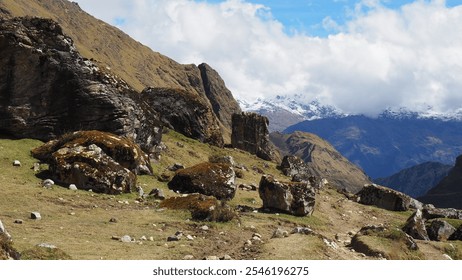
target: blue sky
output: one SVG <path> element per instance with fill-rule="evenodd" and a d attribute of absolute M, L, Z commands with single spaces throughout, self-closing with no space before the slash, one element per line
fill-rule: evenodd
<path fill-rule="evenodd" d="M 262 4 L 271 9 L 272 16 L 283 24 L 287 33 L 292 34 L 295 32 L 301 32 L 314 36 L 327 37 L 329 34 L 338 33 L 334 30 L 326 30 L 322 23 L 325 18 L 329 17 L 340 25 L 344 25 L 354 14 L 355 6 L 360 2 L 356 0 L 251 0 L 250 2 L 258 4 Z M 395 10 L 404 5 L 415 1 L 410 0 L 389 0 L 379 2 L 383 6 Z M 462 3 L 462 0 L 446 0 L 446 7 L 453 7 Z M 206 0 L 202 2 L 215 3 L 225 2 L 222 0 Z M 363 11 L 367 11 L 367 7 L 362 6 Z"/>
<path fill-rule="evenodd" d="M 96 17 L 116 26 L 140 42 L 180 63 L 189 64 L 206 62 L 218 71 L 235 97 L 250 102 L 260 98 L 271 98 L 277 95 L 300 96 L 306 104 L 314 100 L 336 107 L 343 112 L 376 115 L 386 108 L 406 108 L 434 113 L 462 112 L 462 27 L 462 0 L 290 0 L 285 1 L 267 0 L 196 0 L 76 0 L 83 9 Z"/>

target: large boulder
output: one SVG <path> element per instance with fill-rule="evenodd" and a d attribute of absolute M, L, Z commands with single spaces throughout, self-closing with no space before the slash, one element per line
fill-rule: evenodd
<path fill-rule="evenodd" d="M 137 93 L 125 81 L 110 73 L 108 69 L 101 69 L 92 61 L 82 57 L 75 47 L 72 39 L 63 33 L 61 26 L 51 19 L 31 18 L 0 19 L 0 101 L 0 131 L 11 136 L 23 138 L 33 138 L 47 141 L 70 131 L 85 130 L 101 130 L 128 137 L 139 143 L 144 150 L 149 151 L 161 141 L 161 125 L 156 114 L 143 110 Z"/>
<path fill-rule="evenodd" d="M 224 142 L 218 120 L 205 99 L 198 95 L 181 89 L 163 88 L 148 87 L 141 94 L 142 98 L 152 110 L 160 113 L 161 119 L 164 125 L 173 129 L 185 135 L 185 136 L 218 146 L 223 146 Z"/>
<path fill-rule="evenodd" d="M 427 231 L 425 224 L 425 220 L 423 217 L 421 209 L 417 209 L 408 219 L 402 230 L 408 234 L 412 237 L 416 239 L 423 240 L 430 240 Z"/>
<path fill-rule="evenodd" d="M 297 216 L 305 216 L 313 214 L 315 203 L 315 189 L 307 182 L 280 182 L 269 175 L 263 175 L 260 181 L 259 188 L 259 195 L 263 202 L 263 208 L 285 212 Z"/>
<path fill-rule="evenodd" d="M 381 186 L 374 184 L 368 184 L 370 185 L 365 185 L 361 191 L 357 193 L 358 198 L 360 203 L 367 205 L 373 205 L 387 210 L 396 211 L 406 211 L 410 209 L 422 209 L 423 205 L 418 201 L 404 194 L 394 190 Z"/>
<path fill-rule="evenodd" d="M 232 115 L 232 128 L 231 143 L 234 148 L 240 149 L 256 155 L 265 160 L 280 162 L 280 154 L 271 142 L 269 138 L 268 123 L 268 119 L 265 117 L 255 113 L 245 112 Z"/>
<path fill-rule="evenodd" d="M 231 200 L 235 195 L 237 188 L 235 184 L 235 173 L 232 167 L 228 164 L 204 162 L 192 167 L 179 170 L 168 184 L 169 189 L 182 193 L 198 193 L 210 196 L 213 196 L 220 200 Z"/>
<path fill-rule="evenodd" d="M 430 240 L 439 241 L 445 241 L 449 239 L 456 231 L 456 230 L 452 225 L 447 222 L 443 220 L 436 219 L 431 221 L 431 222 L 427 227 L 427 232 L 430 239 Z"/>
<path fill-rule="evenodd" d="M 119 137 L 110 133 L 95 131 L 80 131 L 65 135 L 57 140 L 53 140 L 33 150 L 32 155 L 36 158 L 49 164 L 49 171 L 51 172 L 53 179 L 63 184 L 75 184 L 78 189 L 91 190 L 95 192 L 115 194 L 129 192 L 135 188 L 136 184 L 136 174 L 143 173 L 148 174 L 152 174 L 152 169 L 150 165 L 148 156 L 137 145 L 127 138 Z"/>

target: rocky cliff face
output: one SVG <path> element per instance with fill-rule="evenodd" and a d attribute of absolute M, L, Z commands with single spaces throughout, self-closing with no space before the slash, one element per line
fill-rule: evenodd
<path fill-rule="evenodd" d="M 266 117 L 253 113 L 242 113 L 232 115 L 232 135 L 231 142 L 233 147 L 252 153 L 263 159 L 267 160 L 280 161 L 280 156 L 278 152 L 270 141 L 268 129 L 268 120 Z"/>
<path fill-rule="evenodd" d="M 202 97 L 207 105 L 218 120 L 222 129 L 223 136 L 229 143 L 231 127 L 230 121 L 232 113 L 241 112 L 239 107 L 217 72 L 204 63 L 199 66 L 191 64 L 186 65 L 180 64 L 161 54 L 152 50 L 131 38 L 120 30 L 101 21 L 81 10 L 77 3 L 64 0 L 17 0 L 17 1 L 0 1 L 0 18 L 11 18 L 17 16 L 38 16 L 55 20 L 62 28 L 63 32 L 71 37 L 75 43 L 75 49 L 84 57 L 91 58 L 93 63 L 102 69 L 109 68 L 111 72 L 123 79 L 130 87 L 139 92 L 147 87 L 170 88 L 181 89 L 189 92 L 194 95 Z"/>
<path fill-rule="evenodd" d="M 433 188 L 428 191 L 427 194 L 419 198 L 422 202 L 433 204 L 437 207 L 446 208 L 453 208 L 462 209 L 462 156 L 458 156 L 456 160 L 455 166 L 451 169 L 448 175 L 444 178 Z"/>
<path fill-rule="evenodd" d="M 0 74 L 0 131 L 15 137 L 24 137 L 48 140 L 67 132 L 78 130 L 100 130 L 126 136 L 137 141 L 145 150 L 149 150 L 161 140 L 160 125 L 156 116 L 142 110 L 133 97 L 136 93 L 129 85 L 116 76 L 99 68 L 93 62 L 82 57 L 76 49 L 71 38 L 64 34 L 61 27 L 54 20 L 35 18 L 16 18 L 11 20 L 0 20 Z"/>
<path fill-rule="evenodd" d="M 295 132 L 291 134 L 271 133 L 270 137 L 273 143 L 281 150 L 283 154 L 289 154 L 297 156 L 306 162 L 305 171 L 318 178 L 324 178 L 328 180 L 329 184 L 339 189 L 345 189 L 350 192 L 355 193 L 359 191 L 366 184 L 370 183 L 369 179 L 363 171 L 340 154 L 334 147 L 324 140 L 314 134 L 299 132 Z"/>
<path fill-rule="evenodd" d="M 210 143 L 217 146 L 223 146 L 224 142 L 218 121 L 204 99 L 187 91 L 179 89 L 161 88 L 147 88 L 141 94 L 141 99 L 153 110 L 159 113 L 163 124 L 191 138 L 197 139 L 203 142 Z"/>

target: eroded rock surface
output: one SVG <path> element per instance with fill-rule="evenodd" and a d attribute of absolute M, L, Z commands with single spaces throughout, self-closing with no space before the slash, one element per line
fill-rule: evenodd
<path fill-rule="evenodd" d="M 269 175 L 263 175 L 259 185 L 259 195 L 263 202 L 263 208 L 266 208 L 283 212 L 298 216 L 305 216 L 313 214 L 315 203 L 315 189 L 307 182 L 280 182 Z"/>

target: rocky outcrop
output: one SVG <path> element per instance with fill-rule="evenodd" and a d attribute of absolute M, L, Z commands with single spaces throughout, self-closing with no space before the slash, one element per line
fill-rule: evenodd
<path fill-rule="evenodd" d="M 191 167 L 179 170 L 168 184 L 169 189 L 182 193 L 198 193 L 215 197 L 220 200 L 231 200 L 235 195 L 237 188 L 235 184 L 235 173 L 232 167 L 227 164 L 205 162 Z"/>
<path fill-rule="evenodd" d="M 449 172 L 449 174 L 438 183 L 435 187 L 431 189 L 423 196 L 418 199 L 423 202 L 435 205 L 436 207 L 445 208 L 453 208 L 462 209 L 462 167 L 462 155 L 457 157 L 455 165 Z"/>
<path fill-rule="evenodd" d="M 232 115 L 232 128 L 231 143 L 234 148 L 240 149 L 256 155 L 265 160 L 281 161 L 279 153 L 270 141 L 268 129 L 268 119 L 255 113 L 247 113 L 243 112 L 243 113 Z"/>
<path fill-rule="evenodd" d="M 330 185 L 340 190 L 345 190 L 351 193 L 357 193 L 366 184 L 371 182 L 365 173 L 357 166 L 349 161 L 343 156 L 330 144 L 325 140 L 313 134 L 301 132 L 295 132 L 291 134 L 271 133 L 270 136 L 271 140 L 281 151 L 285 155 L 289 155 L 296 156 L 304 161 L 306 165 L 302 169 L 311 176 L 322 179 L 326 179 Z M 291 168 L 291 173 L 297 172 L 295 168 Z"/>
<path fill-rule="evenodd" d="M 13 1 L 0 1 L 0 17 L 7 18 L 18 16 L 35 16 L 52 19 L 60 23 L 64 32 L 74 39 L 77 50 L 85 57 L 93 58 L 100 68 L 110 68 L 112 73 L 120 77 L 139 93 L 145 88 L 151 86 L 169 88 L 178 88 L 210 100 L 210 106 L 227 129 L 230 138 L 231 123 L 227 123 L 226 119 L 231 120 L 231 113 L 239 107 L 217 72 L 207 65 L 181 64 L 143 45 L 130 37 L 119 29 L 95 18 L 81 9 L 75 2 L 64 0 L 17 0 Z"/>
<path fill-rule="evenodd" d="M 458 210 L 453 208 L 437 208 L 430 204 L 425 204 L 423 210 L 423 217 L 426 219 L 445 218 L 454 219 L 458 219 L 462 220 L 462 210 Z"/>
<path fill-rule="evenodd" d="M 453 235 L 456 231 L 456 229 L 451 225 L 447 222 L 443 220 L 436 219 L 436 220 L 431 221 L 429 225 L 427 227 L 427 232 L 430 239 L 430 240 L 439 241 L 445 241 L 449 239 L 451 235 Z"/>
<path fill-rule="evenodd" d="M 91 61 L 84 58 L 77 52 L 72 39 L 64 34 L 60 25 L 51 19 L 29 18 L 15 18 L 11 20 L 0 20 L 0 85 L 0 132 L 14 136 L 49 140 L 70 131 L 83 130 L 97 130 L 106 131 L 131 138 L 141 145 L 143 149 L 150 150 L 160 142 L 161 132 L 160 122 L 157 121 L 157 116 L 143 110 L 136 99 L 136 92 L 122 80 L 105 70 L 101 69 Z"/>
<path fill-rule="evenodd" d="M 423 217 L 421 209 L 417 209 L 407 220 L 405 226 L 404 224 L 403 231 L 405 232 L 411 236 L 416 239 L 423 240 L 430 240 L 427 231 L 425 224 L 425 220 Z"/>
<path fill-rule="evenodd" d="M 418 201 L 404 194 L 388 188 L 374 184 L 366 185 L 361 191 L 357 193 L 358 198 L 358 202 L 367 205 L 373 205 L 387 210 L 394 211 L 406 211 L 410 209 L 422 209 L 423 205 Z"/>
<path fill-rule="evenodd" d="M 91 190 L 95 192 L 114 194 L 125 193 L 135 189 L 136 185 L 136 174 L 152 174 L 152 169 L 150 165 L 148 156 L 134 143 L 130 139 L 119 137 L 109 133 L 94 131 L 80 131 L 65 135 L 57 140 L 53 140 L 33 150 L 32 155 L 36 158 L 49 164 L 49 168 L 54 180 L 66 185 L 73 184 L 79 189 L 87 190 Z"/>
<path fill-rule="evenodd" d="M 151 109 L 159 113 L 162 121 L 164 125 L 173 129 L 185 135 L 185 136 L 218 146 L 223 146 L 224 142 L 218 121 L 204 99 L 199 96 L 183 90 L 167 88 L 146 88 L 141 94 L 142 98 L 148 105 Z"/>
<path fill-rule="evenodd" d="M 234 98 L 230 90 L 226 87 L 225 83 L 218 73 L 206 63 L 201 63 L 198 67 L 200 71 L 205 93 L 207 97 L 211 104 L 213 111 L 220 121 L 228 128 L 232 128 L 232 115 L 236 113 L 242 112 L 238 103 Z"/>
<path fill-rule="evenodd" d="M 259 185 L 259 195 L 263 202 L 263 208 L 273 210 L 280 211 L 297 216 L 305 216 L 313 214 L 315 203 L 315 189 L 307 182 L 280 182 L 269 175 L 263 175 Z"/>

